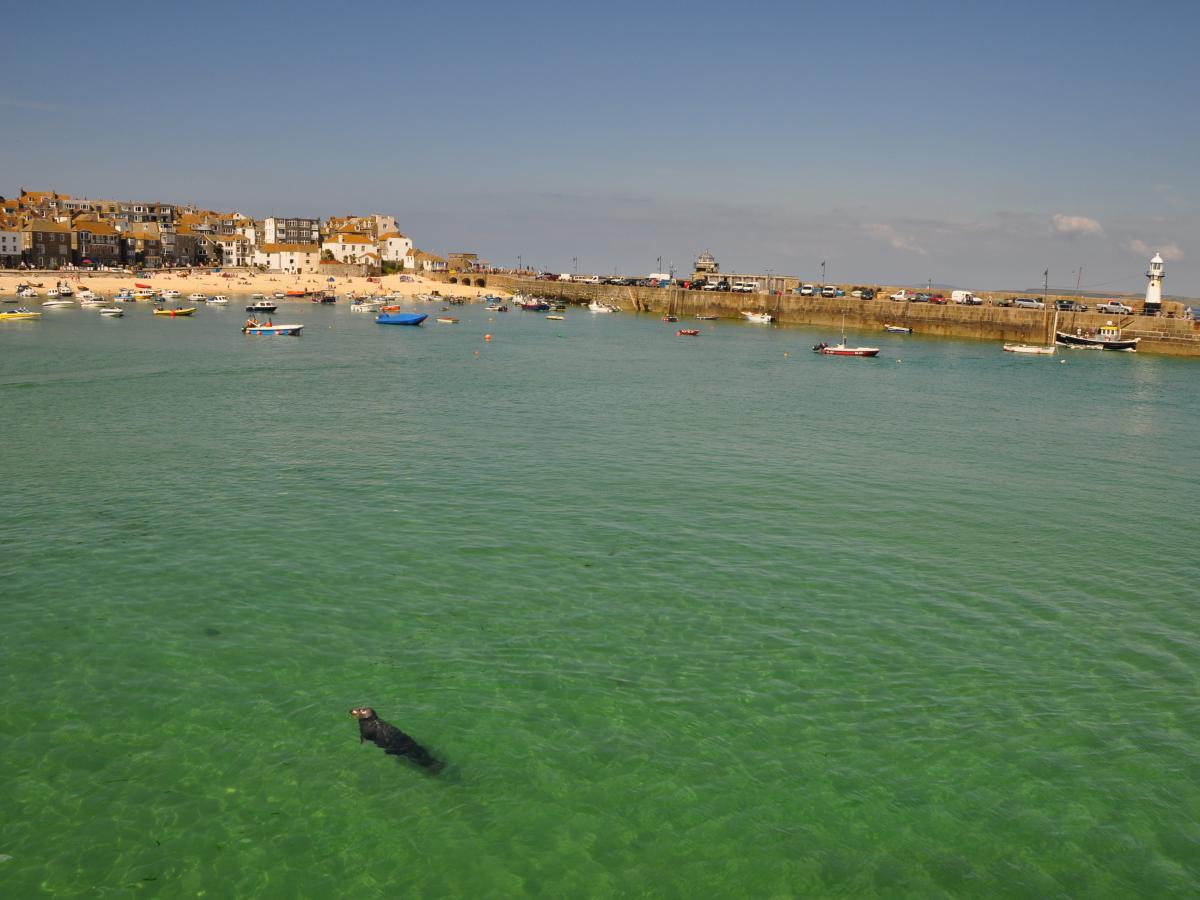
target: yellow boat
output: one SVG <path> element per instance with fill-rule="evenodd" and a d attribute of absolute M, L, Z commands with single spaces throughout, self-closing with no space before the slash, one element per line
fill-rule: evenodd
<path fill-rule="evenodd" d="M 177 308 L 173 309 L 157 308 L 153 310 L 154 315 L 171 316 L 190 316 L 196 311 L 196 307 L 191 307 L 187 308 Z"/>
<path fill-rule="evenodd" d="M 142 290 L 138 290 L 133 293 L 133 298 L 136 300 L 150 300 L 157 299 L 156 293 L 152 291 Z"/>
<path fill-rule="evenodd" d="M 14 321 L 39 319 L 43 314 L 38 311 L 33 311 L 23 308 L 16 308 L 16 309 L 0 311 L 0 320 L 7 320 Z"/>

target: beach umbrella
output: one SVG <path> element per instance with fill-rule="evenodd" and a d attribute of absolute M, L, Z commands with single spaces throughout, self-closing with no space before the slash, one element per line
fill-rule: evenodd
<path fill-rule="evenodd" d="M 335 278 L 331 276 L 332 277 L 327 278 L 327 281 L 330 282 L 334 282 L 335 280 Z"/>

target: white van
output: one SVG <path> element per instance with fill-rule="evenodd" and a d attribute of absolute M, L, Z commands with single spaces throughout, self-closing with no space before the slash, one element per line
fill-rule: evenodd
<path fill-rule="evenodd" d="M 837 294 L 837 288 L 834 286 L 827 286 L 822 287 L 821 294 L 822 298 L 836 298 Z"/>
<path fill-rule="evenodd" d="M 602 279 L 597 275 L 590 275 L 586 276 L 577 276 L 573 279 L 579 283 L 592 284 L 600 284 Z"/>
<path fill-rule="evenodd" d="M 804 284 L 800 287 L 799 294 L 802 296 L 813 296 L 815 292 L 814 284 Z"/>
<path fill-rule="evenodd" d="M 734 292 L 751 293 L 757 291 L 757 284 L 752 281 L 734 281 L 730 289 Z"/>
<path fill-rule="evenodd" d="M 572 276 L 568 273 L 563 273 L 558 276 L 558 281 L 569 282 L 573 280 Z"/>
<path fill-rule="evenodd" d="M 982 305 L 982 301 L 973 294 L 973 292 L 966 290 L 953 290 L 951 296 L 951 301 L 956 304 L 965 305 Z"/>

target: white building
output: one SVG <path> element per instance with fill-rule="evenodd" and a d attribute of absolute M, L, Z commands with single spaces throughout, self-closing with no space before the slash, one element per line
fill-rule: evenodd
<path fill-rule="evenodd" d="M 269 270 L 278 271 L 290 274 L 310 274 L 319 272 L 320 248 L 317 243 L 265 243 L 254 249 L 254 264 L 266 267 Z"/>
<path fill-rule="evenodd" d="M 405 262 L 405 267 L 409 268 L 411 264 L 405 261 L 411 256 L 413 248 L 412 240 L 397 231 L 392 231 L 380 235 L 378 242 L 378 249 L 383 261 L 396 263 Z"/>
<path fill-rule="evenodd" d="M 212 238 L 222 249 L 222 264 L 229 267 L 242 267 L 255 265 L 255 246 L 252 240 L 243 235 L 224 235 Z"/>
<path fill-rule="evenodd" d="M 21 235 L 15 222 L 0 217 L 0 265 L 9 266 L 16 265 L 19 260 L 21 252 Z"/>
<path fill-rule="evenodd" d="M 292 218 L 269 217 L 263 220 L 263 244 L 320 244 L 320 219 Z"/>
<path fill-rule="evenodd" d="M 378 254 L 376 243 L 367 234 L 351 232 L 338 232 L 322 243 L 321 248 L 323 252 L 328 252 L 340 263 L 356 264 L 364 262 L 367 254 Z"/>

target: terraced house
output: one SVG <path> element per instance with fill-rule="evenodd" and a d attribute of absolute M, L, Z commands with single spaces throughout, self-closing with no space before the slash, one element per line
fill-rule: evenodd
<path fill-rule="evenodd" d="M 78 265 L 116 266 L 121 262 L 120 234 L 111 224 L 102 221 L 91 215 L 82 215 L 75 218 L 71 226 L 72 245 L 74 262 Z"/>
<path fill-rule="evenodd" d="M 44 218 L 35 218 L 27 221 L 22 230 L 22 254 L 25 262 L 36 268 L 57 269 L 72 263 L 72 250 L 71 229 L 67 224 Z"/>
<path fill-rule="evenodd" d="M 11 267 L 15 266 L 19 263 L 21 254 L 21 235 L 18 222 L 14 217 L 0 215 L 0 266 Z"/>

